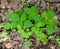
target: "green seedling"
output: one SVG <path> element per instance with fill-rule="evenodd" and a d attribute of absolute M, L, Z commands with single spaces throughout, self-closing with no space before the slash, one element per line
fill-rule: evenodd
<path fill-rule="evenodd" d="M 2 32 L 2 37 L 3 35 L 4 39 L 8 39 L 8 36 L 6 32 Z"/>
<path fill-rule="evenodd" d="M 6 32 L 2 32 L 2 37 L 4 38 L 0 38 L 0 42 L 6 41 L 8 38 L 8 34 Z"/>
<path fill-rule="evenodd" d="M 30 47 L 31 43 L 30 41 L 25 41 L 24 44 L 25 49 L 26 48 Z"/>
<path fill-rule="evenodd" d="M 56 38 L 56 42 L 55 40 L 56 44 L 58 44 L 60 48 L 60 39 L 58 35 Z"/>
<path fill-rule="evenodd" d="M 51 40 L 55 37 L 51 35 L 51 36 L 48 37 L 48 40 Z"/>

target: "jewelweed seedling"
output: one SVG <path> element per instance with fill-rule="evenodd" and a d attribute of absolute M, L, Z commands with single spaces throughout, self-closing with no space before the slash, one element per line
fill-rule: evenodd
<path fill-rule="evenodd" d="M 26 5 L 23 10 L 19 10 L 9 13 L 6 14 L 6 18 L 11 19 L 11 22 L 10 23 L 6 23 L 2 24 L 2 27 L 7 30 L 10 29 L 15 29 L 15 27 L 22 38 L 29 38 L 33 35 L 36 35 L 36 40 L 42 41 L 41 42 L 45 45 L 46 45 L 48 41 L 51 37 L 50 36 L 48 40 L 47 38 L 48 36 L 44 33 L 44 29 L 47 33 L 48 34 L 53 34 L 54 30 L 57 30 L 58 29 L 57 24 L 58 24 L 56 20 L 54 19 L 55 13 L 52 9 L 51 9 L 47 11 L 43 11 L 40 15 L 38 11 L 40 9 L 35 6 L 30 7 L 26 7 L 29 5 Z"/>

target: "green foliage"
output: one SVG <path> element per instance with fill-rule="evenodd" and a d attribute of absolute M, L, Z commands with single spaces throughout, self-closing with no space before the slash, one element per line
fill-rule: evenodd
<path fill-rule="evenodd" d="M 35 22 L 40 22 L 41 20 L 41 19 L 40 15 L 38 15 L 36 14 L 33 19 Z"/>
<path fill-rule="evenodd" d="M 23 12 L 20 10 L 16 10 L 15 13 L 19 15 L 19 18 L 21 16 Z"/>
<path fill-rule="evenodd" d="M 18 31 L 21 36 L 21 37 L 25 38 L 29 38 L 33 33 L 29 31 L 27 32 L 24 31 L 24 29 L 19 29 L 19 31 Z"/>
<path fill-rule="evenodd" d="M 26 48 L 30 47 L 31 42 L 29 41 L 25 41 L 24 44 L 25 49 Z"/>
<path fill-rule="evenodd" d="M 40 32 L 38 32 L 37 36 L 37 40 L 40 40 L 45 46 L 47 43 L 47 37 L 44 33 Z"/>
<path fill-rule="evenodd" d="M 12 20 L 13 21 L 18 21 L 19 19 L 19 15 L 17 13 L 13 12 L 11 13 L 6 14 L 6 17 Z"/>
<path fill-rule="evenodd" d="M 38 12 L 38 8 L 34 6 L 32 7 L 31 8 L 31 14 L 37 14 Z"/>
<path fill-rule="evenodd" d="M 46 11 L 43 11 L 41 14 L 41 15 L 42 18 L 46 18 L 47 14 L 46 15 Z"/>
<path fill-rule="evenodd" d="M 48 10 L 47 14 L 47 18 L 52 20 L 54 18 L 55 14 L 53 10 L 51 9 L 52 10 Z"/>
<path fill-rule="evenodd" d="M 29 7 L 29 3 L 24 3 L 24 7 Z"/>
<path fill-rule="evenodd" d="M 53 39 L 55 37 L 51 35 L 51 36 L 48 37 L 49 40 Z"/>
<path fill-rule="evenodd" d="M 44 25 L 44 22 L 38 22 L 37 25 L 37 27 L 44 27 L 45 23 Z"/>
<path fill-rule="evenodd" d="M 58 35 L 56 38 L 56 42 L 55 40 L 56 44 L 58 44 L 60 47 L 60 39 Z"/>
<path fill-rule="evenodd" d="M 2 37 L 3 35 L 4 39 L 8 39 L 8 36 L 6 32 L 2 32 Z"/>
<path fill-rule="evenodd" d="M 24 13 L 29 14 L 31 13 L 31 9 L 26 7 L 24 9 Z"/>
<path fill-rule="evenodd" d="M 25 21 L 26 19 L 26 14 L 23 13 L 20 18 L 21 21 Z"/>
<path fill-rule="evenodd" d="M 0 42 L 2 42 L 8 39 L 8 34 L 5 32 L 1 32 L 1 34 L 3 38 L 0 38 Z"/>
<path fill-rule="evenodd" d="M 33 26 L 33 25 L 30 20 L 26 20 L 25 22 L 24 20 L 24 28 L 29 28 Z"/>
<path fill-rule="evenodd" d="M 11 29 L 16 28 L 17 24 L 17 22 L 11 22 Z"/>
<path fill-rule="evenodd" d="M 52 25 L 48 25 L 46 26 L 46 30 L 49 34 L 53 34 L 54 29 Z"/>
<path fill-rule="evenodd" d="M 40 14 L 38 14 L 39 12 L 38 13 L 38 8 L 35 6 L 29 8 L 27 4 L 26 5 L 25 3 L 24 8 L 23 10 L 18 10 L 11 13 L 6 14 L 6 17 L 9 19 L 11 19 L 11 22 L 10 23 L 6 23 L 2 24 L 3 28 L 7 30 L 9 29 L 13 29 L 17 28 L 18 30 L 18 32 L 22 38 L 29 38 L 33 35 L 36 35 L 36 40 L 37 40 L 41 41 L 45 46 L 47 44 L 48 40 L 52 38 L 52 36 L 51 36 L 47 39 L 48 36 L 44 33 L 44 30 L 48 33 L 46 34 L 53 34 L 54 30 L 57 30 L 58 29 L 57 25 L 57 21 L 54 19 L 55 13 L 52 9 L 48 10 L 49 11 L 44 11 Z M 29 42 L 25 42 L 27 43 L 23 45 L 27 46 L 26 47 L 29 45 Z M 47 30 L 45 30 L 45 29 L 46 29 Z"/>
<path fill-rule="evenodd" d="M 30 14 L 28 17 L 29 20 L 32 20 L 35 16 L 35 14 Z"/>
<path fill-rule="evenodd" d="M 11 27 L 10 23 L 4 23 L 0 25 L 2 26 L 2 27 L 7 30 L 11 28 Z"/>

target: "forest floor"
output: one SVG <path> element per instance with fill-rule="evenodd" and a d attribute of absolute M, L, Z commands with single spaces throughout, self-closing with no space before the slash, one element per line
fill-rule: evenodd
<path fill-rule="evenodd" d="M 55 30 L 55 34 L 52 36 L 54 36 L 58 35 L 60 38 L 60 0 L 44 0 L 46 1 L 42 0 L 37 0 L 39 1 L 31 0 L 1 0 L 0 6 L 1 4 L 0 9 L 0 24 L 4 22 L 8 22 L 9 21 L 6 17 L 6 15 L 5 17 L 6 13 L 12 12 L 19 9 L 19 10 L 23 9 L 23 4 L 27 2 L 28 3 L 32 6 L 35 5 L 35 6 L 39 6 L 40 9 L 39 10 L 40 13 L 45 10 L 52 9 L 50 8 L 54 9 L 54 10 L 56 14 L 55 18 L 56 17 L 55 19 L 59 22 L 58 23 L 59 30 L 56 32 Z M 9 33 L 9 39 L 5 41 L 0 43 L 0 49 L 25 49 L 24 47 L 23 44 L 26 39 L 24 39 L 21 37 L 20 36 L 17 32 L 13 33 L 12 31 L 7 31 Z M 37 42 L 36 44 L 36 42 L 34 38 L 35 37 L 30 38 L 32 39 L 32 46 L 31 44 L 30 48 L 27 48 L 27 49 L 56 49 L 60 49 L 60 48 L 56 43 L 55 45 L 54 40 L 48 41 L 48 44 L 47 45 L 43 45 L 41 42 Z M 6 31 L 6 30 L 4 30 L 0 25 L 0 39 L 1 37 L 1 33 L 2 31 Z"/>

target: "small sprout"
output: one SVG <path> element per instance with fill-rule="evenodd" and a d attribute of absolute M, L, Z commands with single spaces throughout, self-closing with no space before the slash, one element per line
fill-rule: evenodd
<path fill-rule="evenodd" d="M 29 3 L 25 3 L 24 6 L 25 7 L 29 7 Z"/>
<path fill-rule="evenodd" d="M 54 38 L 54 36 L 49 36 L 48 39 L 50 40 Z"/>
<path fill-rule="evenodd" d="M 29 46 L 30 48 L 31 42 L 29 41 L 25 41 L 24 43 L 24 47 L 28 48 Z"/>
<path fill-rule="evenodd" d="M 60 47 L 60 38 L 58 37 L 56 37 L 56 41 L 55 41 Z"/>
<path fill-rule="evenodd" d="M 16 32 L 16 29 L 12 29 L 13 32 Z"/>
<path fill-rule="evenodd" d="M 6 40 L 8 39 L 8 36 L 6 32 L 2 32 L 2 37 L 3 35 L 5 41 Z"/>
<path fill-rule="evenodd" d="M 47 35 L 43 34 L 45 33 L 40 32 L 37 36 L 37 40 L 40 40 L 43 44 L 44 45 L 48 44 L 47 43 Z"/>
<path fill-rule="evenodd" d="M 1 25 L 3 26 L 2 27 L 7 30 L 11 28 L 11 24 L 9 23 L 5 23 Z"/>

